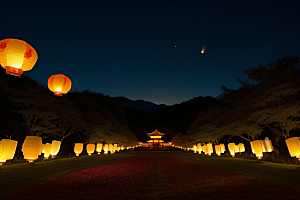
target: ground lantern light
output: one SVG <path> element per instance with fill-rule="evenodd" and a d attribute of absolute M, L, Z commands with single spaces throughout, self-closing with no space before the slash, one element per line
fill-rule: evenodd
<path fill-rule="evenodd" d="M 240 143 L 238 144 L 239 150 L 240 153 L 245 152 L 245 147 L 243 143 Z"/>
<path fill-rule="evenodd" d="M 62 95 L 67 93 L 71 88 L 72 83 L 70 79 L 66 76 L 62 74 L 55 74 L 57 75 L 52 75 L 48 80 L 48 86 L 49 90 L 51 90 L 57 96 L 62 96 Z"/>
<path fill-rule="evenodd" d="M 229 143 L 228 146 L 229 151 L 232 157 L 235 157 L 235 143 Z"/>
<path fill-rule="evenodd" d="M 9 74 L 17 76 L 21 76 L 23 73 L 23 71 L 28 71 L 32 69 L 35 64 L 37 60 L 37 53 L 34 48 L 24 41 L 16 39 L 12 39 L 8 38 L 10 39 L 5 39 L 0 41 L 0 63 L 5 70 L 6 68 L 6 73 Z"/>
<path fill-rule="evenodd" d="M 33 161 L 39 158 L 37 157 L 41 154 L 42 148 L 42 138 L 37 136 L 27 136 L 22 146 L 22 151 L 25 159 L 29 162 L 35 162 Z"/>
<path fill-rule="evenodd" d="M 46 143 L 44 149 L 44 158 L 47 159 L 48 159 L 51 153 L 52 145 L 51 143 Z"/>
<path fill-rule="evenodd" d="M 60 141 L 53 140 L 52 142 L 51 153 L 50 153 L 52 156 L 53 159 L 58 153 L 60 149 L 61 143 Z"/>
<path fill-rule="evenodd" d="M 96 150 L 98 153 L 99 154 L 101 154 L 103 145 L 102 143 L 97 143 Z"/>
<path fill-rule="evenodd" d="M 221 154 L 221 146 L 219 145 L 215 145 L 215 151 L 218 156 L 222 155 Z"/>
<path fill-rule="evenodd" d="M 203 150 L 203 147 L 200 142 L 199 144 L 198 142 L 197 146 L 197 150 L 200 155 Z"/>
<path fill-rule="evenodd" d="M 287 145 L 289 152 L 291 156 L 292 157 L 296 157 L 300 162 L 300 141 L 299 137 L 294 137 L 290 138 L 286 140 L 285 141 Z"/>
<path fill-rule="evenodd" d="M 7 161 L 5 160 L 10 160 L 14 158 L 15 153 L 18 141 L 7 139 L 2 139 L 0 142 L 0 166 L 2 165 Z"/>
<path fill-rule="evenodd" d="M 253 149 L 253 151 L 258 159 L 261 159 L 263 156 L 263 142 L 260 140 L 256 140 L 251 142 L 250 143 Z"/>
<path fill-rule="evenodd" d="M 108 144 L 105 144 L 103 150 L 104 150 L 104 154 L 108 154 L 109 146 Z"/>
<path fill-rule="evenodd" d="M 226 151 L 225 146 L 222 142 L 220 145 L 221 151 L 221 153 L 224 153 Z"/>
<path fill-rule="evenodd" d="M 86 149 L 89 156 L 91 156 L 91 154 L 93 154 L 95 150 L 95 144 L 87 144 Z"/>
<path fill-rule="evenodd" d="M 74 150 L 74 154 L 75 152 L 76 156 L 80 156 L 78 155 L 81 154 L 83 150 L 83 143 L 75 143 Z"/>
<path fill-rule="evenodd" d="M 118 151 L 118 144 L 114 144 L 114 152 Z"/>
<path fill-rule="evenodd" d="M 271 140 L 270 141 L 268 137 L 265 137 L 265 140 L 263 140 L 264 148 L 265 148 L 265 152 L 272 152 L 274 150 Z"/>
<path fill-rule="evenodd" d="M 210 156 L 213 152 L 213 148 L 212 143 L 208 143 L 207 146 L 207 154 Z"/>
<path fill-rule="evenodd" d="M 108 151 L 112 152 L 110 153 L 113 154 L 114 152 L 114 148 L 113 144 L 109 144 L 108 147 Z"/>

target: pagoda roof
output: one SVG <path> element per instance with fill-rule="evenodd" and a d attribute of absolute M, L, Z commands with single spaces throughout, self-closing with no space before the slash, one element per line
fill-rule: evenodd
<path fill-rule="evenodd" d="M 148 136 L 164 136 L 165 134 L 160 132 L 156 129 L 155 131 L 151 133 L 147 133 Z"/>

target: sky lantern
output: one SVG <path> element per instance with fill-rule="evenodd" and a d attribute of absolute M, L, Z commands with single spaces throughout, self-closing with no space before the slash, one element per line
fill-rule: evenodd
<path fill-rule="evenodd" d="M 229 151 L 232 157 L 235 157 L 235 143 L 229 143 L 228 146 Z"/>
<path fill-rule="evenodd" d="M 235 154 L 236 153 L 240 152 L 239 147 L 240 146 L 236 145 L 234 147 Z"/>
<path fill-rule="evenodd" d="M 39 158 L 37 157 L 41 154 L 42 148 L 42 138 L 37 136 L 27 136 L 24 141 L 23 145 L 22 146 L 22 151 L 25 159 L 29 162 L 35 162 L 33 161 Z"/>
<path fill-rule="evenodd" d="M 51 153 L 50 153 L 52 156 L 53 159 L 58 153 L 60 149 L 61 142 L 59 141 L 53 140 L 52 142 Z"/>
<path fill-rule="evenodd" d="M 0 142 L 0 166 L 2 165 L 7 161 L 5 160 L 10 160 L 14 157 L 18 141 L 7 139 L 2 139 Z"/>
<path fill-rule="evenodd" d="M 66 76 L 62 74 L 55 74 L 57 75 L 52 75 L 48 80 L 48 86 L 49 90 L 51 90 L 57 96 L 62 96 L 62 94 L 66 94 L 71 88 L 72 83 L 70 79 Z"/>
<path fill-rule="evenodd" d="M 221 153 L 224 153 L 226 151 L 225 146 L 222 142 L 220 145 L 221 151 Z"/>
<path fill-rule="evenodd" d="M 102 149 L 103 145 L 102 143 L 97 143 L 96 150 L 98 153 L 99 154 L 101 154 Z"/>
<path fill-rule="evenodd" d="M 260 159 L 263 157 L 263 144 L 262 140 L 257 140 L 249 142 L 253 144 L 251 145 L 253 149 L 253 151 L 254 151 L 257 158 Z"/>
<path fill-rule="evenodd" d="M 108 144 L 105 144 L 103 148 L 104 152 L 104 154 L 108 154 L 109 146 Z"/>
<path fill-rule="evenodd" d="M 200 142 L 199 144 L 198 142 L 197 146 L 197 150 L 200 155 L 203 150 L 203 147 Z"/>
<path fill-rule="evenodd" d="M 284 141 L 286 142 L 291 158 L 292 157 L 296 157 L 300 162 L 300 141 L 299 137 L 294 137 L 290 138 Z"/>
<path fill-rule="evenodd" d="M 207 154 L 210 156 L 213 152 L 213 148 L 212 143 L 208 143 L 207 146 Z"/>
<path fill-rule="evenodd" d="M 75 143 L 74 150 L 75 155 L 78 156 L 80 155 L 78 154 L 81 154 L 83 150 L 83 143 Z"/>
<path fill-rule="evenodd" d="M 14 75 L 17 76 L 21 76 L 23 73 L 23 71 L 28 71 L 32 69 L 36 62 L 38 57 L 37 58 L 37 53 L 34 48 L 24 41 L 16 39 L 14 39 L 8 38 L 10 39 L 5 39 L 0 41 L 0 63 L 5 70 L 6 68 L 6 74 Z"/>
<path fill-rule="evenodd" d="M 215 151 L 218 156 L 222 155 L 221 154 L 221 146 L 219 145 L 215 145 Z"/>
<path fill-rule="evenodd" d="M 114 148 L 113 144 L 109 144 L 108 147 L 108 151 L 112 152 L 110 153 L 113 154 L 114 152 Z"/>
<path fill-rule="evenodd" d="M 206 156 L 208 152 L 207 144 L 204 144 L 202 147 L 203 151 L 205 154 Z"/>
<path fill-rule="evenodd" d="M 245 147 L 243 143 L 240 143 L 238 144 L 239 150 L 240 153 L 245 152 Z"/>
<path fill-rule="evenodd" d="M 265 140 L 263 140 L 264 148 L 265 148 L 265 152 L 272 152 L 274 150 L 271 140 L 270 141 L 268 137 L 265 137 Z"/>
<path fill-rule="evenodd" d="M 201 54 L 204 54 L 206 47 L 205 43 L 202 47 L 201 52 Z"/>
<path fill-rule="evenodd" d="M 87 152 L 90 157 L 92 153 L 93 154 L 95 151 L 95 144 L 87 144 L 86 149 Z"/>
<path fill-rule="evenodd" d="M 47 159 L 48 159 L 51 153 L 52 145 L 51 143 L 46 143 L 44 149 L 44 158 Z"/>

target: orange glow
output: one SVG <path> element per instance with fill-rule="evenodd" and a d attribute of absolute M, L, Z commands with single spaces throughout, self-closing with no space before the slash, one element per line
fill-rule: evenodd
<path fill-rule="evenodd" d="M 221 151 L 221 153 L 224 153 L 226 151 L 225 146 L 222 142 L 220 145 Z"/>
<path fill-rule="evenodd" d="M 24 157 L 28 162 L 32 162 L 37 159 L 42 150 L 42 138 L 37 136 L 27 136 L 22 146 L 22 150 Z"/>
<path fill-rule="evenodd" d="M 45 144 L 44 154 L 44 158 L 47 159 L 49 158 L 47 157 L 49 157 L 51 153 L 52 145 L 51 143 L 46 143 L 48 144 Z"/>
<path fill-rule="evenodd" d="M 204 54 L 206 47 L 206 45 L 203 45 L 202 47 L 201 54 Z"/>
<path fill-rule="evenodd" d="M 104 152 L 104 154 L 108 154 L 109 146 L 108 144 L 105 144 L 103 148 Z"/>
<path fill-rule="evenodd" d="M 263 140 L 263 144 L 264 146 L 265 152 L 272 152 L 274 150 L 271 140 L 270 141 L 268 137 L 265 137 L 265 140 Z"/>
<path fill-rule="evenodd" d="M 257 158 L 260 159 L 263 157 L 263 142 L 260 140 L 256 140 L 251 142 L 250 141 L 250 145 L 252 142 L 252 147 L 254 151 Z"/>
<path fill-rule="evenodd" d="M 102 143 L 97 143 L 96 152 L 97 150 L 98 154 L 101 154 L 102 149 L 103 145 Z"/>
<path fill-rule="evenodd" d="M 2 139 L 0 142 L 0 167 L 4 162 L 5 164 L 6 160 L 10 160 L 14 157 L 18 141 L 16 141 L 8 139 Z"/>
<path fill-rule="evenodd" d="M 5 39 L 0 41 L 0 63 L 5 70 L 6 68 L 6 73 L 11 75 L 20 76 L 23 74 L 23 71 L 28 71 L 32 69 L 36 62 L 38 57 L 37 58 L 37 53 L 34 48 L 24 41 L 16 39 L 12 39 L 8 38 L 10 39 Z"/>
<path fill-rule="evenodd" d="M 221 154 L 221 146 L 219 145 L 215 145 L 215 150 L 217 155 L 220 156 Z"/>
<path fill-rule="evenodd" d="M 86 149 L 89 156 L 91 156 L 92 152 L 93 154 L 95 150 L 95 144 L 87 144 Z"/>
<path fill-rule="evenodd" d="M 228 146 L 229 151 L 232 157 L 235 157 L 235 144 L 233 143 L 229 143 Z"/>
<path fill-rule="evenodd" d="M 290 138 L 284 141 L 286 142 L 291 158 L 292 157 L 296 157 L 300 162 L 300 141 L 299 137 L 294 137 Z"/>
<path fill-rule="evenodd" d="M 77 157 L 78 156 L 80 155 L 78 154 L 81 154 L 83 150 L 83 143 L 75 143 L 74 150 L 74 151 Z"/>
<path fill-rule="evenodd" d="M 159 139 L 163 136 L 150 136 L 150 138 L 155 139 Z"/>
<path fill-rule="evenodd" d="M 62 96 L 62 95 L 67 93 L 71 88 L 72 83 L 70 79 L 66 76 L 62 74 L 58 74 L 56 75 L 52 75 L 48 80 L 48 87 L 50 91 L 55 92 L 53 93 L 57 96 Z"/>
<path fill-rule="evenodd" d="M 50 153 L 52 156 L 53 159 L 58 153 L 60 149 L 61 142 L 59 141 L 53 140 L 52 142 L 51 153 Z"/>
<path fill-rule="evenodd" d="M 239 143 L 238 145 L 239 149 L 240 154 L 241 152 L 245 152 L 245 147 L 243 143 Z"/>

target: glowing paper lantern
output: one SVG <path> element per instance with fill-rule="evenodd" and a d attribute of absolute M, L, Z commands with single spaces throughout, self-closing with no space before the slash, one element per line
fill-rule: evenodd
<path fill-rule="evenodd" d="M 203 151 L 205 154 L 206 156 L 208 152 L 207 144 L 206 144 L 202 146 Z"/>
<path fill-rule="evenodd" d="M 197 145 L 193 145 L 193 149 L 194 153 L 197 153 Z"/>
<path fill-rule="evenodd" d="M 6 68 L 6 73 L 12 75 L 19 76 L 23 74 L 23 71 L 28 71 L 32 69 L 36 62 L 38 57 L 37 58 L 37 53 L 34 48 L 24 41 L 16 39 L 12 39 L 8 38 L 10 39 L 5 39 L 0 41 L 0 63 L 5 70 Z"/>
<path fill-rule="evenodd" d="M 229 151 L 232 157 L 235 157 L 235 146 L 237 146 L 233 143 L 229 143 L 228 146 Z"/>
<path fill-rule="evenodd" d="M 200 155 L 203 150 L 203 147 L 200 142 L 199 144 L 198 142 L 197 146 L 197 150 Z"/>
<path fill-rule="evenodd" d="M 121 150 L 124 150 L 124 146 L 121 146 Z"/>
<path fill-rule="evenodd" d="M 52 145 L 51 143 L 47 143 L 45 144 L 44 153 L 44 158 L 47 159 L 49 158 L 47 157 L 49 157 L 51 153 Z"/>
<path fill-rule="evenodd" d="M 96 150 L 98 153 L 99 155 L 101 153 L 103 145 L 102 143 L 97 143 Z"/>
<path fill-rule="evenodd" d="M 53 159 L 58 153 L 60 149 L 61 142 L 59 141 L 53 140 L 52 142 L 51 153 L 50 153 L 52 156 Z"/>
<path fill-rule="evenodd" d="M 207 146 L 207 154 L 210 156 L 213 152 L 213 148 L 212 143 L 208 143 Z"/>
<path fill-rule="evenodd" d="M 221 146 L 219 145 L 215 145 L 215 151 L 218 156 L 222 155 L 221 154 Z"/>
<path fill-rule="evenodd" d="M 105 144 L 103 150 L 104 150 L 104 154 L 108 154 L 109 146 L 108 144 Z"/>
<path fill-rule="evenodd" d="M 42 152 L 40 153 L 44 153 L 45 149 L 45 144 L 42 144 Z"/>
<path fill-rule="evenodd" d="M 32 162 L 37 159 L 41 152 L 42 146 L 42 138 L 37 136 L 27 136 L 22 146 L 22 150 L 24 157 L 28 162 Z"/>
<path fill-rule="evenodd" d="M 95 150 L 95 144 L 87 144 L 86 149 L 89 156 L 91 156 L 92 152 L 93 154 Z"/>
<path fill-rule="evenodd" d="M 235 153 L 241 152 L 239 150 L 239 146 L 237 145 L 235 145 L 234 148 Z"/>
<path fill-rule="evenodd" d="M 224 153 L 226 151 L 225 146 L 222 142 L 220 145 L 221 151 L 221 153 Z"/>
<path fill-rule="evenodd" d="M 271 140 L 270 141 L 268 137 L 265 137 L 265 141 L 264 139 L 263 141 L 265 152 L 272 152 L 274 150 Z"/>
<path fill-rule="evenodd" d="M 71 88 L 71 84 L 72 84 L 70 79 L 66 76 L 62 74 L 55 74 L 57 75 L 52 75 L 48 80 L 48 86 L 49 90 L 51 90 L 57 96 L 62 96 L 62 94 L 66 94 Z"/>
<path fill-rule="evenodd" d="M 2 139 L 0 142 L 0 166 L 2 165 L 7 161 L 5 160 L 10 160 L 14 157 L 18 141 L 7 139 Z"/>
<path fill-rule="evenodd" d="M 245 152 L 245 147 L 243 143 L 239 143 L 238 145 L 239 149 L 240 154 L 241 152 Z"/>
<path fill-rule="evenodd" d="M 74 150 L 75 155 L 78 156 L 80 155 L 78 154 L 81 154 L 83 150 L 83 143 L 75 143 Z"/>
<path fill-rule="evenodd" d="M 287 145 L 289 152 L 291 156 L 292 157 L 296 157 L 300 162 L 300 141 L 299 137 L 294 137 L 290 138 L 286 140 L 285 141 Z"/>
<path fill-rule="evenodd" d="M 201 50 L 201 54 L 203 54 L 205 52 L 206 46 L 207 45 L 203 45 Z"/>
<path fill-rule="evenodd" d="M 109 144 L 108 147 L 109 145 L 108 150 L 109 148 L 108 152 L 109 150 L 112 155 L 114 152 L 114 148 L 113 144 Z"/>
<path fill-rule="evenodd" d="M 263 157 L 263 144 L 261 140 L 257 140 L 250 142 L 250 145 L 252 142 L 252 145 L 251 145 L 253 149 L 253 151 L 254 151 L 257 158 L 260 159 Z"/>
<path fill-rule="evenodd" d="M 118 148 L 117 144 L 114 144 L 114 152 L 116 152 Z"/>

